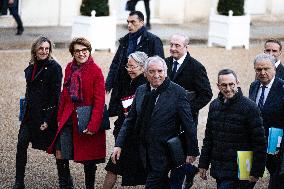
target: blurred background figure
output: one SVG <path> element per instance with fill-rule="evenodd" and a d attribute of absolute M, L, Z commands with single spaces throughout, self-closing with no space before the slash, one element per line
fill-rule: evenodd
<path fill-rule="evenodd" d="M 18 0 L 0 0 L 0 4 L 1 8 L 0 7 L 1 15 L 6 15 L 7 13 L 7 9 L 9 9 L 10 13 L 14 18 L 17 24 L 17 30 L 16 35 L 22 35 L 22 34 L 24 31 L 24 29 L 22 21 L 20 16 L 18 12 L 18 8 L 19 4 Z"/>

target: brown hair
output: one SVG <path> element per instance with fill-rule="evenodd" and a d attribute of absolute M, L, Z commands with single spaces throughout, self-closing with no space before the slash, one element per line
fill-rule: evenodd
<path fill-rule="evenodd" d="M 273 38 L 271 38 L 267 40 L 266 41 L 264 45 L 264 47 L 265 47 L 267 43 L 275 43 L 279 45 L 279 50 L 281 51 L 282 50 L 282 46 L 281 42 L 277 39 Z"/>
<path fill-rule="evenodd" d="M 36 52 L 39 48 L 42 43 L 47 42 L 49 43 L 50 47 L 49 52 L 48 59 L 52 59 L 52 53 L 53 43 L 45 36 L 42 35 L 35 39 L 36 40 L 32 43 L 31 50 L 31 57 L 30 64 L 34 64 L 37 61 L 36 56 Z"/>
<path fill-rule="evenodd" d="M 82 37 L 78 37 L 80 38 L 74 38 L 71 42 L 69 46 L 69 51 L 73 57 L 74 51 L 74 46 L 75 44 L 82 45 L 86 47 L 87 47 L 88 50 L 91 54 L 92 49 L 91 44 L 88 40 Z"/>

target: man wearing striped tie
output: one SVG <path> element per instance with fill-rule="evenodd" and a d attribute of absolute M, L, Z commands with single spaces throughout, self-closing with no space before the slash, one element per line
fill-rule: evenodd
<path fill-rule="evenodd" d="M 268 54 L 260 54 L 256 56 L 254 63 L 254 67 L 256 75 L 256 80 L 251 84 L 249 92 L 249 98 L 256 102 L 262 113 L 263 123 L 265 130 L 266 137 L 268 138 L 269 134 L 269 128 L 277 128 L 284 129 L 284 81 L 274 76 L 276 75 L 275 61 L 276 59 L 272 56 Z M 278 174 L 278 170 L 280 165 L 279 160 L 278 154 L 267 154 L 267 161 L 266 166 L 270 174 L 269 189 L 274 189 L 278 188 L 280 180 Z"/>

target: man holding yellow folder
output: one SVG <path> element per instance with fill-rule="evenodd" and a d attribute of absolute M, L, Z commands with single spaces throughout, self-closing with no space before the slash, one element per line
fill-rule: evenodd
<path fill-rule="evenodd" d="M 207 179 L 206 173 L 211 163 L 210 175 L 215 178 L 217 183 L 217 189 L 252 189 L 257 181 L 263 174 L 265 166 L 266 156 L 266 142 L 262 120 L 259 109 L 255 103 L 249 99 L 243 96 L 240 88 L 238 87 L 239 83 L 236 73 L 229 69 L 223 69 L 218 74 L 218 81 L 217 86 L 220 92 L 217 98 L 210 104 L 207 123 L 199 163 L 200 178 Z"/>

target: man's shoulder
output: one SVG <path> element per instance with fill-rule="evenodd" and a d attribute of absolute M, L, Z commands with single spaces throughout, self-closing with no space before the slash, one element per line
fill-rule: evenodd
<path fill-rule="evenodd" d="M 185 89 L 181 86 L 180 85 L 175 83 L 176 82 L 170 81 L 170 84 L 169 89 L 177 92 L 178 93 L 186 93 Z"/>
<path fill-rule="evenodd" d="M 158 36 L 148 31 L 145 31 L 144 34 L 143 34 L 146 39 L 151 40 L 157 40 L 155 39 L 161 40 Z"/>

